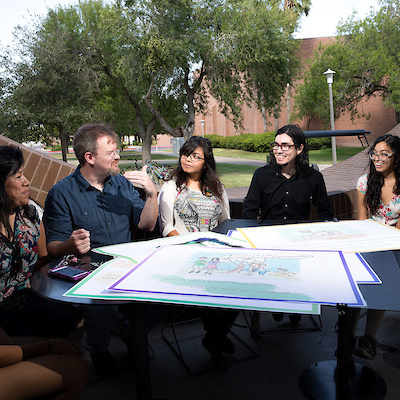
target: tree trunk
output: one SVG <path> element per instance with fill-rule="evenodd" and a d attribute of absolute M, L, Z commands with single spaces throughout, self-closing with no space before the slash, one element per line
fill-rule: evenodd
<path fill-rule="evenodd" d="M 291 106 L 290 85 L 288 82 L 287 87 L 287 124 L 290 124 L 291 114 Z"/>
<path fill-rule="evenodd" d="M 262 106 L 261 110 L 263 121 L 263 128 L 265 134 L 268 131 L 267 118 L 265 106 Z"/>
<path fill-rule="evenodd" d="M 400 111 L 395 111 L 397 125 L 398 124 L 400 123 Z"/>
<path fill-rule="evenodd" d="M 277 112 L 277 107 L 275 104 L 274 109 L 274 120 L 275 128 L 275 132 L 277 132 L 279 128 L 279 124 Z"/>
<path fill-rule="evenodd" d="M 69 137 L 68 133 L 64 131 L 63 127 L 59 127 L 59 132 L 61 144 L 62 158 L 64 162 L 67 162 L 67 158 L 69 142 Z"/>
<path fill-rule="evenodd" d="M 152 158 L 151 153 L 151 146 L 152 142 L 153 132 L 156 122 L 156 118 L 154 117 L 147 127 L 144 134 L 142 138 L 142 161 L 143 165 L 146 161 L 146 160 L 151 161 Z"/>
<path fill-rule="evenodd" d="M 147 94 L 142 98 L 150 111 L 157 119 L 164 130 L 168 133 L 175 137 L 183 137 L 186 139 L 190 138 L 193 134 L 195 125 L 194 121 L 195 115 L 194 98 L 196 93 L 200 88 L 203 79 L 205 74 L 205 68 L 203 64 L 198 77 L 192 88 L 189 84 L 189 70 L 185 71 L 183 82 L 187 94 L 186 105 L 187 105 L 188 115 L 185 126 L 179 126 L 174 129 L 169 125 L 163 116 L 153 105 L 151 101 L 151 95 L 154 85 L 154 78 L 150 85 Z"/>

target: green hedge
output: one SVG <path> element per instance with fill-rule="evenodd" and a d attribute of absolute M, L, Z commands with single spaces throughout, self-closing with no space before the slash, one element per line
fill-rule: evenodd
<path fill-rule="evenodd" d="M 214 148 L 239 149 L 252 152 L 268 153 L 271 152 L 271 148 L 270 143 L 274 142 L 275 132 L 266 132 L 268 133 L 256 134 L 245 134 L 234 136 L 225 137 L 217 135 L 206 135 L 205 137 L 211 141 Z M 313 138 L 307 140 L 309 148 L 309 150 L 317 150 L 331 147 L 331 142 L 330 138 Z"/>

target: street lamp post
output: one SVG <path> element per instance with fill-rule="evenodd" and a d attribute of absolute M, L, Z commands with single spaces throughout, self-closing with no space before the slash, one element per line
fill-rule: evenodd
<path fill-rule="evenodd" d="M 333 80 L 333 76 L 336 72 L 329 69 L 323 73 L 326 75 L 329 91 L 330 116 L 331 130 L 335 130 L 334 118 L 333 99 L 332 88 Z M 331 139 L 332 145 L 332 159 L 333 165 L 337 164 L 336 140 L 336 137 L 333 136 Z"/>
<path fill-rule="evenodd" d="M 202 136 L 204 139 L 204 125 L 205 121 L 203 118 L 200 122 L 202 127 Z"/>

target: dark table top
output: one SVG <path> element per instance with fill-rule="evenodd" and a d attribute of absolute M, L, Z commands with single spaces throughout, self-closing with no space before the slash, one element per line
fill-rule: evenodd
<path fill-rule="evenodd" d="M 128 300 L 109 300 L 97 299 L 68 297 L 62 295 L 71 288 L 76 282 L 69 281 L 51 276 L 48 275 L 49 269 L 55 267 L 60 260 L 58 260 L 46 265 L 32 275 L 31 280 L 32 289 L 37 293 L 42 296 L 49 299 L 59 301 L 66 303 L 98 305 L 114 305 L 132 302 Z M 91 252 L 84 256 L 85 258 L 81 261 L 85 263 L 96 262 L 104 262 L 110 260 L 112 257 Z"/>
<path fill-rule="evenodd" d="M 400 260 L 400 251 L 383 251 L 381 252 L 361 253 L 365 259 L 378 275 L 382 281 L 382 284 L 365 284 L 359 285 L 361 291 L 368 305 L 369 309 L 392 311 L 400 311 L 400 270 L 398 260 Z M 48 270 L 56 265 L 56 261 L 45 266 L 34 274 L 31 279 L 32 289 L 37 293 L 42 296 L 50 299 L 69 303 L 80 304 L 104 305 L 128 303 L 132 301 L 126 300 L 109 300 L 82 298 L 66 297 L 62 295 L 76 283 L 52 277 L 48 275 Z M 235 219 L 224 221 L 213 231 L 223 233 L 241 227 L 257 226 L 264 225 L 273 225 L 285 223 L 293 223 L 293 221 L 264 221 L 261 223 L 257 220 Z M 91 252 L 85 262 L 96 261 L 107 261 L 111 257 Z M 304 223 L 308 221 L 296 221 Z"/>

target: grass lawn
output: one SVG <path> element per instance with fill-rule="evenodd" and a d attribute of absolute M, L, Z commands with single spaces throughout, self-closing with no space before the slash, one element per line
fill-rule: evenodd
<path fill-rule="evenodd" d="M 218 169 L 218 174 L 221 181 L 226 188 L 241 187 L 249 187 L 254 171 L 259 167 L 251 165 L 245 165 L 229 164 L 221 163 L 217 165 Z"/>
<path fill-rule="evenodd" d="M 332 149 L 323 149 L 321 150 L 313 150 L 309 152 L 310 163 L 321 164 L 332 164 Z M 345 147 L 341 148 L 337 148 L 337 158 L 338 162 L 343 161 L 357 154 L 364 149 L 357 147 Z"/>

